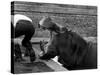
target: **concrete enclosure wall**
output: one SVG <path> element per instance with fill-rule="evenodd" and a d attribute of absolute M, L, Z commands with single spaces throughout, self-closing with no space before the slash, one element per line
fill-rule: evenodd
<path fill-rule="evenodd" d="M 44 16 L 50 16 L 53 20 L 55 22 L 59 24 L 60 25 L 66 26 L 67 27 L 73 31 L 74 31 L 80 35 L 84 37 L 91 37 L 89 36 L 96 37 L 97 35 L 97 7 L 95 6 L 89 6 L 75 5 L 55 4 L 42 3 L 26 2 L 22 2 L 14 1 L 16 2 L 12 2 L 11 8 L 12 8 L 11 12 L 13 12 L 15 14 L 23 14 L 29 17 L 33 20 L 33 23 L 36 28 L 36 32 L 34 36 L 39 37 L 47 37 L 49 36 L 48 32 L 43 31 L 37 28 L 37 25 L 40 19 Z"/>

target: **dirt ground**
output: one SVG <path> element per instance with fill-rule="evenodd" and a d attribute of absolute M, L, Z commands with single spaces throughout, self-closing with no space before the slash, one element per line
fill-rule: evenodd
<path fill-rule="evenodd" d="M 23 55 L 23 59 L 25 59 L 25 61 L 18 62 L 14 62 L 14 72 L 15 74 L 26 73 L 32 73 L 45 72 L 52 72 L 55 70 L 51 69 L 48 65 L 47 66 L 44 62 L 36 61 L 32 63 L 30 63 L 29 57 L 24 57 Z M 33 45 L 34 48 L 38 50 L 40 50 L 39 47 L 39 45 Z M 21 48 L 22 52 L 23 54 L 25 50 L 24 48 Z"/>
<path fill-rule="evenodd" d="M 45 72 L 53 72 L 54 70 L 47 66 L 45 63 L 41 62 L 27 63 L 23 63 L 25 62 L 21 63 L 15 62 L 14 67 L 14 72 L 15 74 L 26 73 L 32 73 Z"/>

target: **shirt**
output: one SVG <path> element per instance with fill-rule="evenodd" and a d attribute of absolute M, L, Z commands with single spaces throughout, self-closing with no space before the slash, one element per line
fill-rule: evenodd
<path fill-rule="evenodd" d="M 16 25 L 16 23 L 20 20 L 27 20 L 31 22 L 33 21 L 28 17 L 24 15 L 18 14 L 14 15 L 11 15 L 11 21 L 15 29 Z"/>

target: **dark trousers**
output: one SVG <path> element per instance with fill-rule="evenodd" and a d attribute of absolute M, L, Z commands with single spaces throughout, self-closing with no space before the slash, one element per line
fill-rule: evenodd
<path fill-rule="evenodd" d="M 16 23 L 16 27 L 14 28 L 12 23 L 11 25 L 11 38 L 16 38 L 21 36 L 24 35 L 24 37 L 22 41 L 22 45 L 25 47 L 26 47 L 27 50 L 30 51 L 32 50 L 32 45 L 30 41 L 35 32 L 35 29 L 33 25 L 30 21 L 22 20 L 21 20 Z M 13 43 L 12 42 L 12 44 L 13 44 Z M 16 53 L 15 52 L 15 54 L 16 54 Z"/>

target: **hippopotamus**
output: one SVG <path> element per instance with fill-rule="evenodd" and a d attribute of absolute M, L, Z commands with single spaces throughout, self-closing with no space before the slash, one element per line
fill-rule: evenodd
<path fill-rule="evenodd" d="M 49 59 L 56 57 L 54 56 L 58 56 L 58 62 L 62 64 L 62 66 L 68 69 L 69 70 L 73 70 L 86 69 L 90 69 L 97 68 L 97 54 L 96 50 L 93 46 L 93 45 L 89 43 L 85 40 L 80 35 L 75 32 L 71 31 L 73 30 L 68 30 L 68 28 L 66 27 L 61 27 L 55 23 L 54 23 L 50 17 L 48 18 L 49 17 L 41 19 L 39 24 L 41 28 L 43 28 L 49 30 L 50 32 L 54 32 L 57 34 L 52 33 L 52 38 L 51 36 L 50 40 L 47 45 L 44 51 L 47 51 L 42 55 L 44 56 L 40 56 L 40 59 L 45 60 L 51 60 Z"/>
<path fill-rule="evenodd" d="M 33 22 L 32 24 L 32 20 L 28 17 L 24 15 L 18 14 L 14 14 L 16 15 L 11 15 L 11 39 L 17 38 L 23 35 L 24 35 L 24 37 L 22 41 L 22 47 L 23 45 L 26 49 L 26 52 L 29 52 L 30 60 L 31 62 L 35 60 L 35 53 L 32 47 L 32 45 L 30 41 L 35 32 L 35 28 Z M 17 54 L 15 53 L 17 57 L 18 55 L 18 54 Z M 21 55 L 19 55 L 20 56 L 21 59 Z"/>

